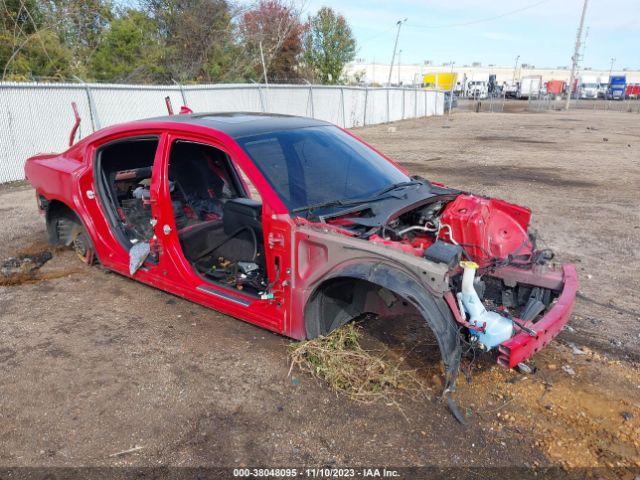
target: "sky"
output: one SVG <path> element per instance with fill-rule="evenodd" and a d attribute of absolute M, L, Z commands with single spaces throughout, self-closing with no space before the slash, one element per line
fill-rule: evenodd
<path fill-rule="evenodd" d="M 582 8 L 583 0 L 351 0 L 306 0 L 303 5 L 303 17 L 323 6 L 328 6 L 343 14 L 350 24 L 358 42 L 357 58 L 367 62 L 390 63 L 396 32 L 396 21 L 408 18 L 401 29 L 398 50 L 402 50 L 401 60 L 403 64 L 431 61 L 436 65 L 455 61 L 457 66 L 479 61 L 484 65 L 510 66 L 514 64 L 516 56 L 520 55 L 519 63 L 551 68 L 570 65 Z M 608 70 L 614 57 L 614 69 L 640 69 L 640 0 L 589 0 L 585 22 L 589 30 L 581 66 Z"/>

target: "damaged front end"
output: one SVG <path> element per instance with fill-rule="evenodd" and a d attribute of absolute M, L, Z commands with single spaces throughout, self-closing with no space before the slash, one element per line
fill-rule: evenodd
<path fill-rule="evenodd" d="M 465 342 L 485 351 L 497 351 L 497 360 L 500 365 L 511 368 L 528 359 L 551 341 L 568 321 L 576 295 L 577 283 L 575 268 L 569 264 L 558 266 L 553 263 L 553 254 L 549 249 L 537 249 L 535 234 L 529 230 L 530 210 L 504 201 L 464 193 L 432 184 L 421 178 L 412 183 L 401 186 L 391 195 L 381 200 L 309 215 L 304 220 L 306 226 L 323 224 L 326 231 L 342 233 L 351 238 L 348 242 L 366 240 L 372 252 L 391 251 L 397 252 L 391 261 L 418 272 L 420 268 L 434 272 L 436 265 L 444 274 L 439 285 L 422 284 L 425 293 L 442 301 L 457 324 L 455 335 L 459 344 Z M 395 288 L 391 285 L 381 285 L 407 299 L 406 287 Z M 445 358 L 447 366 L 455 368 L 456 372 L 448 371 L 449 379 L 456 374 L 459 361 Z M 380 280 L 369 276 L 355 277 L 362 278 L 378 284 Z M 419 308 L 425 302 L 409 301 Z M 388 258 L 372 265 L 386 265 Z M 428 323 L 428 312 L 422 312 Z"/>

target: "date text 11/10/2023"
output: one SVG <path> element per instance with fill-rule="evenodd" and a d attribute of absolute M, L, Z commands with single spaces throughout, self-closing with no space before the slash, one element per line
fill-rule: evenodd
<path fill-rule="evenodd" d="M 400 478 L 399 471 L 383 468 L 306 468 L 302 469 L 292 468 L 238 468 L 233 470 L 233 477 L 258 478 L 264 477 L 297 478 L 295 477 L 304 478 Z"/>

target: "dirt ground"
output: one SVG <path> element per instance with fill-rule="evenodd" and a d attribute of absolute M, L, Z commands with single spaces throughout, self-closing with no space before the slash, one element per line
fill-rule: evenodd
<path fill-rule="evenodd" d="M 461 375 L 455 399 L 466 420 L 460 425 L 437 397 L 441 387 L 437 359 L 425 327 L 410 320 L 367 325 L 370 344 L 389 349 L 433 387 L 430 401 L 399 396 L 391 402 L 358 403 L 331 392 L 325 384 L 297 372 L 288 377 L 287 348 L 290 340 L 113 274 L 81 265 L 71 251 L 58 251 L 25 283 L 0 286 L 0 467 L 15 466 L 358 466 L 613 467 L 640 468 L 640 309 L 638 305 L 640 225 L 640 116 L 627 113 L 581 111 L 577 112 L 478 114 L 468 112 L 360 129 L 355 132 L 414 172 L 436 181 L 529 206 L 544 245 L 556 250 L 558 261 L 572 261 L 579 267 L 580 293 L 570 327 L 530 363 L 537 371 L 526 375 L 499 369 L 490 355 L 464 360 L 471 384 Z M 43 221 L 37 213 L 33 191 L 25 186 L 0 187 L 0 262 L 25 251 L 38 252 L 47 248 Z"/>

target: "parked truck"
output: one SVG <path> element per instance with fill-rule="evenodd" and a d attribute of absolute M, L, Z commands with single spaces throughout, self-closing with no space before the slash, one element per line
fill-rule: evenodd
<path fill-rule="evenodd" d="M 457 79 L 457 73 L 450 72 L 446 73 L 446 72 L 441 73 L 437 72 L 435 73 L 428 73 L 423 76 L 423 88 L 430 90 L 436 90 L 451 91 L 452 87 L 456 85 Z"/>
<path fill-rule="evenodd" d="M 504 96 L 507 98 L 517 98 L 519 89 L 519 82 L 514 82 L 516 83 L 507 84 L 503 84 L 503 88 Z"/>
<path fill-rule="evenodd" d="M 584 75 L 579 78 L 578 89 L 578 98 L 583 99 L 597 99 L 598 94 L 599 80 L 597 76 L 589 75 Z"/>
<path fill-rule="evenodd" d="M 534 98 L 538 98 L 542 85 L 542 75 L 532 75 L 530 76 L 526 76 L 521 79 L 518 94 L 518 98 L 525 99 Z"/>
<path fill-rule="evenodd" d="M 488 98 L 488 81 L 484 80 L 472 80 L 467 83 L 466 92 L 466 96 L 470 98 L 477 99 L 484 99 Z"/>
<path fill-rule="evenodd" d="M 626 86 L 625 91 L 625 98 L 630 99 L 636 99 L 640 98 L 640 84 L 630 84 Z"/>
<path fill-rule="evenodd" d="M 562 96 L 565 90 L 566 82 L 562 80 L 551 80 L 546 83 L 546 91 L 549 96 L 554 99 L 558 98 Z"/>
<path fill-rule="evenodd" d="M 598 90 L 597 94 L 597 98 L 602 98 L 603 99 L 607 98 L 607 91 L 609 83 L 609 75 L 601 75 L 599 78 Z"/>
<path fill-rule="evenodd" d="M 610 76 L 606 93 L 606 98 L 616 100 L 623 100 L 625 96 L 626 80 L 626 75 L 616 75 L 614 76 Z"/>

